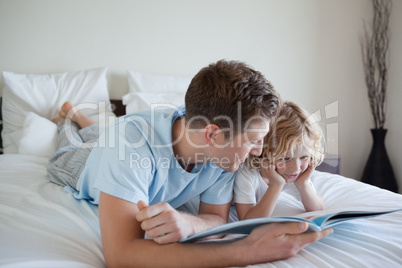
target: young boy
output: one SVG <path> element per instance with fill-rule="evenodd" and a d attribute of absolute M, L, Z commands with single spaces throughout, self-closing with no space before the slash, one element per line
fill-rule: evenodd
<path fill-rule="evenodd" d="M 232 197 L 233 173 L 248 156 L 261 154 L 263 139 L 268 131 L 271 120 L 277 113 L 281 100 L 274 88 L 260 73 L 239 62 L 220 61 L 204 68 L 192 79 L 185 98 L 185 109 L 169 110 L 158 109 L 137 114 L 127 115 L 107 130 L 102 138 L 107 141 L 105 147 L 93 147 L 76 183 L 74 197 L 87 199 L 99 206 L 99 217 L 104 254 L 107 265 L 111 267 L 134 266 L 142 267 L 171 266 L 239 266 L 290 257 L 308 244 L 328 235 L 331 231 L 303 234 L 307 227 L 303 224 L 274 224 L 254 230 L 250 236 L 242 240 L 227 244 L 186 244 L 174 243 L 183 238 L 203 230 L 226 222 Z M 200 200 L 198 215 L 186 214 L 175 209 L 198 196 Z M 144 240 L 144 233 L 150 238 Z"/>

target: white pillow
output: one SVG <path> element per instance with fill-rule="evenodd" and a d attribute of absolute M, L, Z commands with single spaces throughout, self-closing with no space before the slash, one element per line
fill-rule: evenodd
<path fill-rule="evenodd" d="M 4 82 L 2 112 L 3 116 L 3 130 L 2 134 L 3 140 L 4 153 L 18 153 L 22 131 L 25 119 L 29 112 L 33 112 L 42 117 L 48 119 L 52 119 L 58 116 L 58 113 L 63 103 L 69 100 L 73 105 L 82 104 L 82 107 L 88 107 L 82 111 L 96 121 L 99 121 L 99 112 L 104 112 L 104 116 L 113 116 L 113 113 L 103 107 L 109 107 L 110 103 L 107 85 L 106 75 L 107 67 L 81 71 L 39 75 L 31 74 L 18 74 L 10 72 L 2 72 Z"/>
<path fill-rule="evenodd" d="M 191 81 L 192 77 L 182 76 L 164 75 L 160 75 L 131 71 L 127 71 L 129 89 L 129 93 L 146 92 L 155 92 L 162 93 L 160 92 L 169 93 L 182 93 L 186 91 Z"/>
<path fill-rule="evenodd" d="M 126 105 L 126 113 L 129 114 L 151 108 L 151 104 L 155 104 L 168 106 L 172 105 L 177 106 L 184 105 L 184 96 L 191 81 L 192 77 L 183 76 L 161 75 L 157 75 L 131 71 L 127 71 L 128 79 L 129 93 L 123 96 L 122 100 L 124 105 Z"/>
<path fill-rule="evenodd" d="M 25 119 L 23 126 L 22 135 L 20 139 L 18 150 L 20 154 L 36 155 L 49 158 L 55 153 L 57 136 L 58 132 L 56 124 L 47 119 L 40 116 L 32 112 L 29 112 Z"/>
<path fill-rule="evenodd" d="M 130 93 L 123 96 L 123 102 L 126 106 L 126 114 L 129 114 L 148 109 L 152 107 L 159 108 L 171 108 L 178 107 L 184 104 L 184 99 L 185 93 L 161 93 L 143 92 L 138 93 Z"/>

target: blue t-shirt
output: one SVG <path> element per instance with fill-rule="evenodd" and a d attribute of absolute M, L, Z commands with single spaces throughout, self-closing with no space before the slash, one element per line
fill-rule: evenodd
<path fill-rule="evenodd" d="M 141 200 L 151 204 L 159 202 L 168 202 L 172 207 L 176 208 L 198 196 L 202 202 L 213 204 L 223 204 L 231 202 L 234 173 L 225 171 L 212 162 L 196 163 L 191 172 L 185 171 L 179 164 L 174 156 L 172 145 L 172 126 L 176 119 L 184 115 L 184 106 L 177 110 L 171 109 L 157 109 L 124 116 L 102 134 L 97 145 L 92 150 L 77 184 L 77 191 L 73 195 L 78 199 L 88 199 L 91 203 L 98 204 L 100 192 L 105 193 L 135 203 Z"/>

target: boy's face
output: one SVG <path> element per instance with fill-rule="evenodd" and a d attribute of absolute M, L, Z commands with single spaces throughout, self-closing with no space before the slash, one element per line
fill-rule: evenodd
<path fill-rule="evenodd" d="M 307 148 L 304 144 L 299 144 L 293 152 L 289 152 L 284 156 L 277 160 L 276 161 L 276 169 L 277 173 L 283 177 L 287 183 L 295 182 L 300 175 L 307 169 L 310 163 L 311 159 L 311 154 Z"/>
<path fill-rule="evenodd" d="M 250 126 L 247 131 L 236 135 L 230 139 L 226 139 L 222 133 L 216 137 L 216 141 L 213 159 L 210 160 L 226 171 L 233 172 L 237 170 L 242 162 L 246 160 L 250 154 L 257 156 L 261 155 L 263 147 L 263 140 L 269 130 L 269 121 L 261 119 L 250 124 Z"/>

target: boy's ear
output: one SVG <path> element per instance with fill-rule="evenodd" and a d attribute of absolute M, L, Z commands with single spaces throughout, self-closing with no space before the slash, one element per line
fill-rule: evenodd
<path fill-rule="evenodd" d="M 215 124 L 209 124 L 204 127 L 205 132 L 204 136 L 206 144 L 207 144 L 210 146 L 214 146 L 216 143 L 216 135 L 222 132 L 220 128 L 220 127 Z"/>

